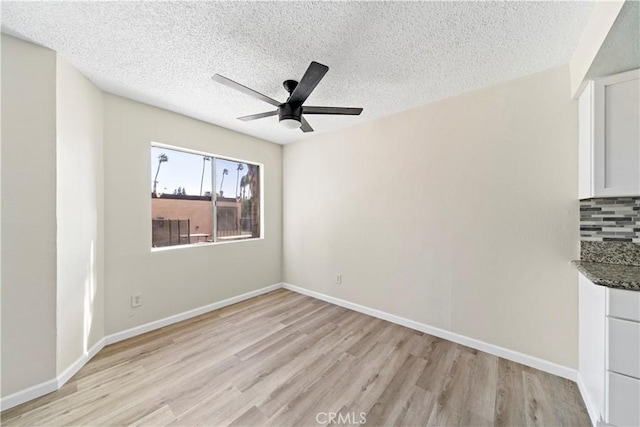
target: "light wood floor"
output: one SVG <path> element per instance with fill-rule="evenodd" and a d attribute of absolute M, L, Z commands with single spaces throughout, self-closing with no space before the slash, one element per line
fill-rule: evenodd
<path fill-rule="evenodd" d="M 269 426 L 316 425 L 330 422 L 329 413 L 339 413 L 343 423 L 359 423 L 364 416 L 367 426 L 384 425 L 410 426 L 427 425 L 589 426 L 589 420 L 575 383 L 485 353 L 285 290 L 277 291 L 106 347 L 58 391 L 1 413 L 3 425 L 200 425 Z"/>

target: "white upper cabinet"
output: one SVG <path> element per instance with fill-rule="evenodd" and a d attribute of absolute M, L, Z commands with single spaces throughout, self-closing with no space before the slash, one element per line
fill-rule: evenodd
<path fill-rule="evenodd" d="M 579 99 L 579 198 L 610 196 L 640 196 L 640 69 L 598 79 L 589 83 Z"/>
<path fill-rule="evenodd" d="M 579 122 L 579 131 L 578 133 L 579 141 L 579 199 L 589 198 L 594 196 L 593 166 L 593 81 L 589 83 L 579 98 L 579 114 L 578 118 Z"/>

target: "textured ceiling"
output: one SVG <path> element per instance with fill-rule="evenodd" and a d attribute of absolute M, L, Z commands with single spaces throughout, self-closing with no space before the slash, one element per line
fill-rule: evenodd
<path fill-rule="evenodd" d="M 587 78 L 596 78 L 629 70 L 640 68 L 640 3 L 636 0 L 627 0 L 623 6 L 614 24 L 602 45 L 587 74 Z"/>
<path fill-rule="evenodd" d="M 314 135 L 281 128 L 274 117 L 246 123 L 238 121 L 235 117 L 272 110 L 271 106 L 213 82 L 210 76 L 219 73 L 283 102 L 287 95 L 281 84 L 287 78 L 299 80 L 312 60 L 328 65 L 330 70 L 308 100 L 307 105 L 351 106 L 365 108 L 360 117 L 308 116 L 308 120 L 319 134 L 427 103 L 431 101 L 487 86 L 569 62 L 588 19 L 593 3 L 586 2 L 114 2 L 8 2 L 2 1 L 2 31 L 41 44 L 59 52 L 103 90 L 177 112 L 274 142 L 287 143 Z"/>

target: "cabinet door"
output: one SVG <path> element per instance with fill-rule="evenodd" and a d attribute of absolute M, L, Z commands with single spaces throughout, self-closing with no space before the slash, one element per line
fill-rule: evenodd
<path fill-rule="evenodd" d="M 640 379 L 640 323 L 612 318 L 608 318 L 608 370 L 634 378 Z"/>
<path fill-rule="evenodd" d="M 594 284 L 581 274 L 579 274 L 579 372 L 586 390 L 585 403 L 593 422 L 602 418 L 605 412 L 605 353 L 606 338 L 605 334 L 606 322 L 605 312 L 606 308 L 606 288 Z"/>
<path fill-rule="evenodd" d="M 640 69 L 623 73 L 596 80 L 594 84 L 594 189 L 595 196 L 635 196 L 640 195 Z"/>
<path fill-rule="evenodd" d="M 615 426 L 622 427 L 630 426 L 635 427 L 640 426 L 640 380 L 610 372 L 608 373 L 609 391 L 609 402 L 607 422 Z"/>
<path fill-rule="evenodd" d="M 640 292 L 620 289 L 608 289 L 609 298 L 607 315 L 612 317 L 639 322 L 640 322 Z"/>

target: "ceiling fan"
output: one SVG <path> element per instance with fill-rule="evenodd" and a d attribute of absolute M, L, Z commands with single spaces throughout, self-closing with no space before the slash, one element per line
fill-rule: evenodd
<path fill-rule="evenodd" d="M 238 119 L 244 121 L 249 121 L 277 115 L 281 124 L 288 129 L 300 128 L 304 132 L 312 132 L 313 130 L 302 114 L 347 115 L 358 115 L 362 112 L 362 108 L 312 106 L 303 106 L 303 104 L 327 72 L 328 67 L 313 60 L 299 82 L 292 80 L 285 80 L 282 84 L 290 95 L 285 102 L 281 103 L 276 100 L 218 74 L 213 75 L 212 79 L 217 82 L 275 106 L 277 110 L 240 117 Z"/>

